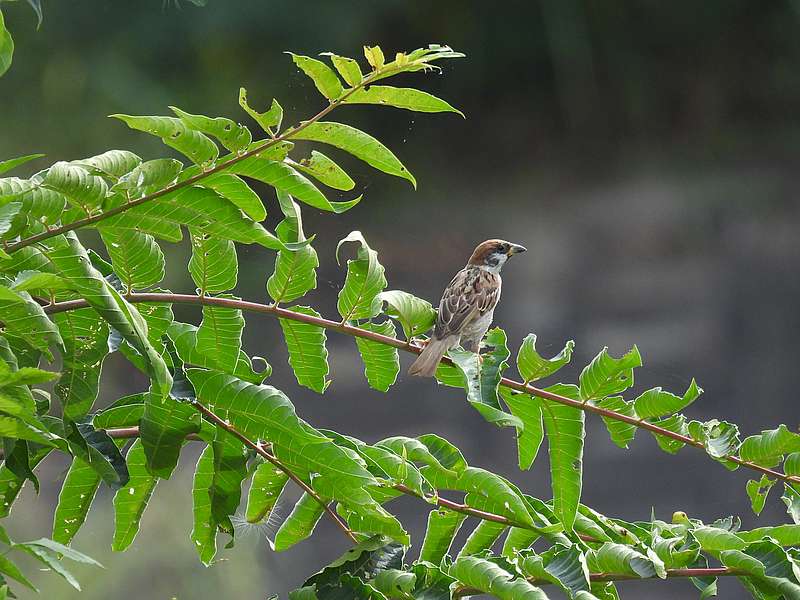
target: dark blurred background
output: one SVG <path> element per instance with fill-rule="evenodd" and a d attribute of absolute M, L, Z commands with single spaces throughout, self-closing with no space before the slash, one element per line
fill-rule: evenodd
<path fill-rule="evenodd" d="M 41 151 L 49 156 L 29 169 L 124 147 L 151 159 L 171 153 L 155 139 L 128 129 L 107 114 L 166 114 L 169 104 L 197 113 L 245 119 L 235 103 L 238 87 L 246 86 L 258 108 L 278 96 L 291 124 L 318 111 L 322 99 L 282 50 L 361 56 L 361 44 L 380 44 L 391 55 L 432 42 L 447 43 L 468 56 L 445 64 L 443 76 L 415 74 L 403 82 L 441 95 L 468 115 L 420 115 L 379 107 L 344 107 L 338 117 L 363 128 L 385 141 L 417 176 L 419 190 L 335 153 L 367 194 L 361 205 L 340 217 L 304 209 L 307 233 L 316 233 L 321 262 L 319 288 L 307 300 L 331 316 L 343 274 L 332 256 L 336 241 L 360 227 L 386 267 L 390 286 L 434 300 L 479 240 L 500 236 L 526 245 L 530 251 L 505 268 L 504 298 L 495 316 L 515 350 L 526 333 L 536 332 L 542 353 L 555 354 L 571 337 L 578 344 L 573 364 L 562 376 L 568 382 L 606 344 L 616 356 L 638 343 L 644 358 L 634 393 L 658 384 L 681 394 L 694 376 L 707 393 L 685 412 L 694 419 L 721 418 L 739 423 L 745 435 L 785 422 L 796 430 L 800 316 L 800 205 L 797 198 L 800 127 L 800 1 L 606 2 L 572 0 L 521 2 L 273 2 L 211 0 L 206 8 L 157 1 L 46 2 L 42 29 L 24 3 L 2 5 L 18 47 L 11 70 L 0 81 L 0 159 Z M 108 492 L 101 492 L 75 544 L 110 567 L 104 572 L 79 570 L 89 600 L 115 593 L 154 598 L 261 598 L 293 588 L 345 549 L 339 533 L 322 521 L 319 535 L 278 556 L 269 550 L 263 529 L 249 532 L 209 570 L 200 566 L 188 537 L 191 526 L 190 479 L 198 448 L 188 447 L 176 478 L 160 484 L 133 547 L 123 555 L 110 554 L 113 515 Z M 513 432 L 489 427 L 464 401 L 462 392 L 402 376 L 387 396 L 367 389 L 352 339 L 329 336 L 333 383 L 323 397 L 298 387 L 285 363 L 286 355 L 277 322 L 248 318 L 245 346 L 276 366 L 270 383 L 284 390 L 310 422 L 374 441 L 388 435 L 439 432 L 461 447 L 470 463 L 505 473 L 534 495 L 548 497 L 549 478 L 545 448 L 530 472 L 518 473 Z M 642 431 L 628 452 L 612 445 L 601 421 L 589 415 L 583 499 L 598 510 L 630 519 L 669 518 L 676 509 L 706 520 L 738 513 L 748 528 L 787 521 L 775 489 L 760 519 L 751 513 L 744 489 L 749 473 L 730 473 L 692 448 L 669 457 Z M 41 470 L 43 489 L 38 499 L 28 489 L 7 525 L 19 539 L 47 535 L 65 465 L 51 460 Z M 262 301 L 273 257 L 261 248 L 241 250 L 240 295 Z M 107 360 L 100 406 L 143 384 L 117 356 Z M 688 581 L 658 584 L 628 583 L 620 586 L 625 597 L 695 598 Z M 194 289 L 184 269 L 188 248 L 169 246 L 167 286 L 175 290 Z M 402 500 L 395 505 L 418 543 L 424 530 L 424 507 Z M 79 597 L 52 574 L 34 575 L 44 592 L 58 599 Z M 720 598 L 746 598 L 735 581 L 721 581 Z M 274 199 L 267 194 L 270 228 L 278 221 Z M 179 308 L 177 316 L 197 323 L 198 314 Z"/>

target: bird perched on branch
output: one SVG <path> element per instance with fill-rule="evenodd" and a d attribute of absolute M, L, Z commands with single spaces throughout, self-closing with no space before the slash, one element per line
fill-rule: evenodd
<path fill-rule="evenodd" d="M 501 289 L 500 271 L 510 256 L 527 251 L 524 246 L 497 239 L 492 239 L 483 242 L 476 247 L 465 267 L 456 274 L 443 293 L 433 334 L 423 351 L 408 370 L 409 375 L 428 377 L 433 376 L 440 361 L 447 351 L 460 344 L 466 351 L 479 352 L 481 341 L 492 323 L 494 310 L 500 297 Z"/>

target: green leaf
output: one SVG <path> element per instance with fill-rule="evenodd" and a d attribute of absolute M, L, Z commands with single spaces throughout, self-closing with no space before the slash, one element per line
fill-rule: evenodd
<path fill-rule="evenodd" d="M 353 231 L 339 242 L 336 249 L 337 263 L 339 259 L 339 250 L 342 244 L 348 242 L 358 242 L 360 246 L 356 259 L 347 259 L 347 276 L 338 297 L 337 308 L 344 321 L 373 318 L 378 315 L 381 309 L 381 301 L 378 295 L 386 288 L 385 268 L 378 262 L 377 252 L 371 249 L 360 231 Z"/>
<path fill-rule="evenodd" d="M 110 115 L 126 123 L 132 129 L 142 131 L 161 138 L 164 143 L 185 155 L 197 164 L 205 164 L 212 163 L 217 159 L 219 151 L 215 143 L 200 132 L 190 129 L 179 118 L 159 116 L 135 116 L 120 114 Z"/>
<path fill-rule="evenodd" d="M 0 316 L 6 334 L 19 338 L 31 347 L 43 352 L 52 361 L 51 346 L 56 345 L 61 346 L 63 342 L 60 334 L 55 324 L 48 318 L 40 304 L 33 299 L 27 292 L 16 292 L 0 284 Z"/>
<path fill-rule="evenodd" d="M 131 230 L 149 233 L 158 238 L 176 242 L 182 239 L 181 227 L 185 226 L 222 239 L 227 239 L 247 244 L 255 243 L 270 249 L 279 249 L 283 246 L 278 239 L 261 225 L 245 217 L 237 207 L 215 191 L 210 189 L 194 186 L 175 191 L 135 207 L 105 220 L 104 227 L 111 227 L 120 230 Z"/>
<path fill-rule="evenodd" d="M 499 538 L 508 526 L 504 524 L 491 521 L 486 521 L 482 520 L 470 534 L 460 552 L 458 556 L 474 555 L 490 549 Z"/>
<path fill-rule="evenodd" d="M 132 152 L 125 150 L 110 150 L 98 155 L 88 158 L 72 162 L 89 170 L 92 174 L 101 175 L 114 179 L 118 179 L 131 172 L 142 163 L 142 159 Z"/>
<path fill-rule="evenodd" d="M 115 441 L 104 430 L 97 430 L 89 423 L 75 423 L 67 421 L 64 424 L 66 428 L 65 436 L 69 443 L 69 449 L 74 456 L 83 460 L 90 466 L 95 469 L 105 483 L 115 490 L 125 485 L 129 479 L 129 473 L 125 459 L 123 458 Z"/>
<path fill-rule="evenodd" d="M 2 161 L 0 161 L 0 174 L 3 174 L 31 161 L 46 156 L 43 154 L 33 154 Z M 2 16 L 0 12 L 0 28 L 2 28 Z M 1 32 L 0 37 L 3 35 Z M 0 46 L 2 43 L 0 40 Z"/>
<path fill-rule="evenodd" d="M 64 345 L 62 375 L 54 389 L 60 399 L 65 417 L 78 421 L 90 411 L 99 393 L 99 383 L 104 360 L 108 353 L 109 328 L 93 309 L 79 309 L 54 315 L 54 320 L 62 335 Z"/>
<path fill-rule="evenodd" d="M 446 440 L 434 434 L 426 434 L 417 438 L 398 436 L 387 438 L 376 443 L 375 445 L 384 447 L 409 460 L 426 464 L 443 471 L 450 475 L 455 476 L 467 469 L 467 464 L 459 449 Z"/>
<path fill-rule="evenodd" d="M 542 417 L 542 402 L 539 398 L 526 394 L 517 392 L 505 387 L 499 387 L 498 389 L 505 403 L 516 418 L 520 420 L 522 426 L 517 428 L 517 441 L 519 469 L 524 470 L 530 469 L 537 455 L 544 437 L 544 431 Z"/>
<path fill-rule="evenodd" d="M 330 383 L 327 377 L 329 370 L 327 359 L 328 353 L 326 346 L 326 334 L 323 328 L 289 319 L 279 319 L 286 343 L 289 355 L 289 363 L 299 384 L 322 394 Z M 320 314 L 311 307 L 296 306 L 287 309 L 296 313 L 320 317 Z"/>
<path fill-rule="evenodd" d="M 550 359 L 545 359 L 538 354 L 535 347 L 537 336 L 532 333 L 527 335 L 524 339 L 517 356 L 517 367 L 525 382 L 526 383 L 544 378 L 553 374 L 556 372 L 570 361 L 574 347 L 574 340 L 569 340 L 562 351 L 557 355 Z"/>
<path fill-rule="evenodd" d="M 281 470 L 269 462 L 263 462 L 258 465 L 253 475 L 248 497 L 246 511 L 246 520 L 250 523 L 256 523 L 269 522 L 273 510 L 284 487 L 288 481 L 288 476 Z"/>
<path fill-rule="evenodd" d="M 417 576 L 411 572 L 394 569 L 387 569 L 379 572 L 375 578 L 370 582 L 373 586 L 387 596 L 387 598 L 406 600 L 413 597 L 411 594 L 415 587 L 417 582 Z"/>
<path fill-rule="evenodd" d="M 592 399 L 599 400 L 605 397 L 619 393 L 632 386 L 634 382 L 633 369 L 643 364 L 637 347 L 635 346 L 626 354 L 622 358 L 616 359 L 609 355 L 607 347 L 603 349 L 582 372 L 580 376 L 580 399 L 585 400 Z"/>
<path fill-rule="evenodd" d="M 135 538 L 139 530 L 142 515 L 155 489 L 158 479 L 149 473 L 146 466 L 146 459 L 143 447 L 140 440 L 136 440 L 130 448 L 126 457 L 130 474 L 130 479 L 125 487 L 118 490 L 113 500 L 115 515 L 115 528 L 112 549 L 116 551 L 123 551 L 128 548 Z"/>
<path fill-rule="evenodd" d="M 738 465 L 725 461 L 726 457 L 735 454 L 740 444 L 738 427 L 734 424 L 714 419 L 706 422 L 691 421 L 688 425 L 689 434 L 696 440 L 702 442 L 707 453 L 713 458 L 717 459 L 731 469 L 737 469 Z"/>
<path fill-rule="evenodd" d="M 315 122 L 307 124 L 302 130 L 292 134 L 292 139 L 315 141 L 331 145 L 341 149 L 355 156 L 375 168 L 385 173 L 406 179 L 416 188 L 416 182 L 413 176 L 393 153 L 378 140 L 366 133 L 348 125 L 335 122 Z"/>
<path fill-rule="evenodd" d="M 297 66 L 312 80 L 319 91 L 323 96 L 330 100 L 334 100 L 341 96 L 343 92 L 343 88 L 341 82 L 335 72 L 323 62 L 309 57 L 295 54 L 290 52 L 290 55 Z"/>
<path fill-rule="evenodd" d="M 542 400 L 544 424 L 547 435 L 550 459 L 551 480 L 553 491 L 553 511 L 567 530 L 572 529 L 580 497 L 582 485 L 582 461 L 585 432 L 584 423 L 585 416 L 583 411 L 574 407 L 557 403 L 547 400 Z M 547 391 L 574 399 L 578 399 L 580 393 L 576 385 L 557 384 L 548 388 Z"/>
<path fill-rule="evenodd" d="M 637 430 L 635 425 L 616 419 L 603 417 L 604 422 L 614 443 L 620 447 L 627 449 L 634 438 Z M 616 412 L 632 418 L 638 418 L 632 402 L 627 402 L 620 396 L 610 396 L 596 403 L 598 407 Z"/>
<path fill-rule="evenodd" d="M 388 569 L 400 569 L 403 565 L 404 548 L 399 544 L 391 542 L 381 536 L 373 536 L 351 548 L 336 560 L 331 563 L 320 572 L 305 581 L 304 586 L 315 586 L 317 592 L 325 599 L 333 589 L 339 588 L 341 583 L 347 576 L 368 578 L 373 574 Z M 364 596 L 355 595 L 351 597 L 361 600 Z"/>
<path fill-rule="evenodd" d="M 653 553 L 646 555 L 626 545 L 609 542 L 606 542 L 597 550 L 589 555 L 589 567 L 594 572 L 617 573 L 644 578 L 660 577 L 666 578 L 666 572 L 662 561 Z"/>
<path fill-rule="evenodd" d="M 665 429 L 688 437 L 688 430 L 685 417 L 681 414 L 677 414 L 660 420 L 651 420 L 652 423 L 663 429 Z M 660 448 L 666 452 L 673 454 L 685 446 L 683 442 L 654 433 L 654 436 Z"/>
<path fill-rule="evenodd" d="M 192 493 L 193 501 L 193 528 L 190 536 L 194 544 L 202 563 L 207 566 L 211 564 L 216 554 L 216 539 L 217 527 L 212 514 L 210 493 L 214 471 L 214 461 L 213 450 L 211 446 L 207 446 L 202 453 L 197 463 L 193 481 Z"/>
<path fill-rule="evenodd" d="M 377 534 L 385 536 L 394 540 L 405 547 L 410 546 L 410 537 L 397 518 L 381 507 L 377 502 L 349 506 L 342 504 L 337 505 L 337 512 L 343 517 L 350 528 L 354 531 L 368 535 Z"/>
<path fill-rule="evenodd" d="M 527 555 L 521 560 L 520 569 L 526 576 L 539 580 L 549 581 L 555 584 L 560 588 L 571 598 L 580 598 L 581 593 L 588 593 L 590 589 L 589 572 L 585 557 L 578 547 L 574 545 L 568 547 L 556 544 L 540 555 L 533 554 Z"/>
<path fill-rule="evenodd" d="M 135 199 L 164 188 L 174 183 L 183 168 L 183 163 L 174 159 L 156 159 L 139 164 L 129 172 L 121 176 L 113 188 L 114 191 L 123 191 L 129 199 Z"/>
<path fill-rule="evenodd" d="M 782 424 L 776 429 L 762 431 L 761 434 L 750 436 L 743 441 L 739 450 L 740 458 L 764 466 L 771 467 L 779 464 L 784 454 L 800 451 L 800 435 L 789 430 L 786 425 Z"/>
<path fill-rule="evenodd" d="M 505 412 L 500 405 L 498 397 L 498 387 L 503 371 L 508 365 L 507 360 L 510 354 L 506 345 L 506 337 L 504 331 L 498 328 L 494 328 L 486 336 L 485 343 L 493 349 L 481 355 L 460 349 L 454 349 L 449 352 L 450 357 L 461 376 L 461 385 L 466 389 L 468 402 L 489 422 L 499 426 L 514 426 L 519 430 L 523 428 L 523 424 L 521 420 L 513 415 Z"/>
<path fill-rule="evenodd" d="M 29 580 L 25 577 L 20 569 L 8 558 L 4 555 L 0 555 L 0 573 L 21 583 L 30 589 L 38 593 L 38 591 Z M 0 27 L 2 24 L 2 13 L 0 13 Z M 2 64 L 0 61 L 0 69 L 2 69 Z M 2 60 L 2 54 L 0 54 L 0 60 Z M 2 35 L 2 30 L 0 30 L 0 35 Z M 2 51 L 2 46 L 0 46 L 0 51 Z M 0 42 L 2 42 L 2 38 L 0 38 Z"/>
<path fill-rule="evenodd" d="M 307 493 L 303 493 L 286 519 L 281 525 L 276 534 L 272 547 L 274 551 L 279 552 L 284 551 L 310 536 L 324 513 L 324 508 L 315 498 Z"/>
<path fill-rule="evenodd" d="M 742 550 L 746 545 L 745 541 L 734 533 L 721 528 L 706 526 L 693 528 L 692 534 L 699 543 L 702 549 L 707 552 L 718 552 L 726 550 Z"/>
<path fill-rule="evenodd" d="M 394 384 L 399 373 L 400 368 L 398 352 L 397 348 L 356 336 L 356 343 L 365 367 L 365 375 L 370 386 L 385 393 Z M 379 323 L 366 322 L 360 325 L 361 329 L 390 337 L 394 337 L 396 333 L 394 325 L 390 320 Z"/>
<path fill-rule="evenodd" d="M 769 527 L 762 527 L 747 531 L 743 531 L 737 532 L 737 536 L 746 542 L 752 542 L 762 540 L 768 537 L 773 539 L 780 544 L 784 546 L 795 546 L 800 545 L 800 525 L 792 524 L 786 524 Z"/>
<path fill-rule="evenodd" d="M 250 131 L 244 126 L 224 117 L 213 118 L 201 115 L 193 115 L 173 106 L 169 107 L 188 128 L 215 137 L 228 150 L 232 152 L 239 152 L 248 148 L 253 140 Z"/>
<path fill-rule="evenodd" d="M 426 332 L 434 325 L 437 313 L 430 303 L 401 290 L 382 291 L 377 298 L 386 305 L 384 312 L 389 316 L 398 320 L 402 327 L 407 340 Z"/>
<path fill-rule="evenodd" d="M 66 568 L 60 560 L 58 555 L 46 548 L 33 544 L 23 543 L 21 544 L 15 544 L 14 548 L 24 551 L 32 556 L 44 565 L 49 570 L 59 575 L 76 590 L 81 591 L 81 588 L 76 578 Z"/>
<path fill-rule="evenodd" d="M 6 27 L 3 16 L 2 11 L 0 11 L 0 77 L 10 68 L 14 49 L 14 43 L 10 33 Z"/>
<path fill-rule="evenodd" d="M 223 292 L 231 289 L 237 285 L 238 264 L 235 245 L 229 240 L 215 238 L 206 233 L 191 231 L 191 241 L 192 255 L 188 267 L 192 279 L 202 294 Z"/>
<path fill-rule="evenodd" d="M 89 212 L 101 206 L 108 195 L 108 186 L 103 178 L 91 174 L 85 169 L 76 165 L 61 161 L 51 166 L 43 180 L 42 185 L 63 194 L 72 205 Z"/>
<path fill-rule="evenodd" d="M 254 221 L 261 222 L 266 218 L 267 212 L 258 194 L 243 180 L 238 176 L 228 173 L 216 173 L 202 179 L 199 183 L 202 187 L 210 188 L 231 202 L 239 208 Z"/>
<path fill-rule="evenodd" d="M 361 83 L 363 76 L 357 61 L 351 58 L 341 56 L 327 52 L 321 54 L 329 57 L 335 68 L 348 85 L 352 86 L 356 86 Z"/>
<path fill-rule="evenodd" d="M 30 419 L 23 420 L 19 418 L 8 416 L 0 416 L 0 437 L 4 437 L 13 438 L 19 440 L 25 440 L 44 445 L 53 445 L 58 438 L 54 435 L 49 433 L 42 427 L 37 427 L 28 422 Z"/>
<path fill-rule="evenodd" d="M 769 479 L 766 475 L 762 475 L 761 480 L 751 480 L 747 482 L 746 487 L 747 494 L 751 502 L 752 511 L 758 516 L 763 509 L 771 487 L 775 484 L 775 480 Z"/>
<path fill-rule="evenodd" d="M 384 53 L 380 47 L 376 45 L 377 46 L 364 46 L 363 50 L 364 50 L 365 57 L 374 70 L 378 71 L 383 68 L 385 61 Z"/>
<path fill-rule="evenodd" d="M 167 333 L 175 345 L 178 354 L 183 362 L 202 367 L 215 368 L 217 363 L 213 356 L 200 352 L 197 347 L 197 334 L 198 328 L 190 324 L 174 322 L 170 324 Z M 271 367 L 268 363 L 263 371 L 257 372 L 253 369 L 250 358 L 244 351 L 240 351 L 237 363 L 231 374 L 251 383 L 260 383 L 271 374 Z"/>
<path fill-rule="evenodd" d="M 226 372 L 233 372 L 237 366 L 241 350 L 241 337 L 245 322 L 241 310 L 218 306 L 205 305 L 202 310 L 203 319 L 196 335 L 196 350 L 202 354 L 210 356 L 219 369 Z"/>
<path fill-rule="evenodd" d="M 0 465 L 0 518 L 7 517 L 10 513 L 13 504 L 24 485 L 26 480 L 14 473 L 7 463 Z M 29 467 L 32 469 L 51 452 L 52 448 L 45 446 L 39 446 L 29 454 Z"/>
<path fill-rule="evenodd" d="M 101 227 L 100 230 L 103 241 L 114 266 L 114 272 L 118 275 L 126 290 L 141 289 L 147 288 L 158 283 L 164 278 L 165 270 L 165 262 L 163 253 L 160 247 L 153 237 L 149 235 L 130 230 L 118 231 L 112 228 Z"/>
<path fill-rule="evenodd" d="M 529 583 L 523 578 L 517 578 L 493 562 L 484 558 L 473 556 L 460 556 L 449 569 L 449 575 L 457 579 L 459 583 L 465 587 L 474 588 L 503 600 L 547 600 L 547 596 L 541 589 Z"/>
<path fill-rule="evenodd" d="M 345 191 L 350 191 L 355 187 L 355 183 L 345 171 L 341 167 L 328 157 L 322 153 L 312 149 L 310 157 L 303 159 L 298 163 L 290 160 L 289 163 L 292 167 L 314 177 L 323 184 L 335 189 Z"/>
<path fill-rule="evenodd" d="M 365 88 L 357 89 L 344 100 L 342 104 L 368 104 L 390 106 L 411 111 L 427 113 L 452 112 L 464 117 L 463 113 L 455 108 L 445 101 L 429 93 L 411 88 L 400 88 L 389 86 L 371 85 Z"/>
<path fill-rule="evenodd" d="M 213 405 L 215 413 L 231 422 L 236 429 L 251 440 L 270 440 L 277 457 L 301 478 L 306 478 L 315 472 L 314 488 L 321 496 L 350 504 L 361 504 L 374 502 L 364 487 L 378 483 L 357 458 L 331 442 L 330 439 L 298 418 L 291 403 L 285 395 L 271 386 L 256 386 L 221 373 L 195 369 L 190 369 L 188 375 L 196 391 L 198 399 L 205 404 Z"/>
<path fill-rule="evenodd" d="M 272 133 L 272 129 L 279 130 L 280 128 L 283 116 L 283 110 L 277 100 L 273 99 L 270 109 L 264 113 L 260 113 L 251 108 L 247 101 L 247 90 L 242 87 L 239 91 L 239 104 L 245 111 L 251 117 L 268 133 Z"/>
<path fill-rule="evenodd" d="M 317 253 L 310 244 L 301 247 L 296 250 L 279 250 L 276 257 L 274 271 L 267 282 L 267 290 L 275 303 L 292 301 L 303 296 L 309 291 L 317 287 L 316 270 L 319 264 Z M 278 191 L 278 199 L 285 218 L 276 228 L 277 235 L 284 243 L 301 242 L 307 240 L 303 231 L 301 211 L 298 205 L 288 194 Z"/>
<path fill-rule="evenodd" d="M 196 411 L 187 404 L 175 399 L 170 396 L 162 397 L 149 394 L 145 403 L 145 408 L 140 427 L 140 434 L 147 461 L 147 471 L 153 475 L 165 479 L 169 478 L 177 464 L 180 452 L 187 435 L 199 431 Z"/>
<path fill-rule="evenodd" d="M 101 480 L 99 473 L 90 465 L 79 458 L 74 458 L 65 478 L 59 494 L 58 502 L 55 512 L 53 526 L 53 539 L 63 544 L 69 544 L 85 520 Z"/>
<path fill-rule="evenodd" d="M 510 559 L 514 557 L 518 551 L 528 548 L 540 537 L 539 533 L 526 528 L 512 527 L 509 531 L 504 543 L 501 554 L 505 557 Z"/>
<path fill-rule="evenodd" d="M 643 419 L 649 419 L 655 417 L 661 417 L 674 414 L 682 410 L 691 404 L 704 392 L 698 386 L 693 378 L 691 383 L 683 397 L 680 397 L 668 392 L 663 391 L 661 387 L 652 388 L 642 394 L 634 400 L 635 412 Z"/>
<path fill-rule="evenodd" d="M 247 474 L 247 452 L 241 441 L 229 433 L 217 427 L 212 447 L 214 454 L 214 473 L 210 490 L 212 514 L 218 528 L 233 537 L 234 529 L 230 517 L 237 511 L 241 498 L 241 485 Z"/>
<path fill-rule="evenodd" d="M 19 292 L 24 291 L 30 292 L 36 290 L 42 291 L 46 290 L 57 291 L 71 289 L 69 283 L 57 275 L 52 273 L 37 271 L 22 271 L 17 274 L 11 287 L 15 291 Z"/>

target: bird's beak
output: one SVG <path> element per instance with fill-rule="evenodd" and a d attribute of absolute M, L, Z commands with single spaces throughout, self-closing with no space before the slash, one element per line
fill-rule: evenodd
<path fill-rule="evenodd" d="M 527 250 L 524 246 L 516 244 L 512 244 L 509 249 L 507 254 L 509 257 L 515 254 L 526 252 Z"/>

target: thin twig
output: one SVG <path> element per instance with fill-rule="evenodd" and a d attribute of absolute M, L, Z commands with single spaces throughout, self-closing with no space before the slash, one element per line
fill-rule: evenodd
<path fill-rule="evenodd" d="M 419 354 L 422 348 L 410 344 L 402 340 L 324 318 L 292 311 L 273 305 L 266 305 L 242 300 L 183 294 L 159 293 L 135 293 L 128 300 L 134 303 L 148 302 L 155 303 L 170 303 L 221 306 L 297 321 L 346 334 L 352 336 L 366 339 L 412 353 Z M 579 401 L 520 382 L 503 377 L 500 382 L 502 386 L 611 419 L 624 422 L 693 447 L 704 448 L 703 443 L 690 437 L 665 429 L 654 424 L 585 402 Z M 788 475 L 743 459 L 737 456 L 729 456 L 725 460 L 785 482 L 800 484 L 800 476 Z M 44 311 L 49 314 L 88 307 L 86 300 L 71 300 L 45 306 Z"/>
<path fill-rule="evenodd" d="M 326 501 L 320 497 L 318 493 L 285 465 L 276 457 L 270 453 L 260 444 L 251 440 L 232 425 L 218 416 L 198 401 L 192 401 L 191 405 L 212 423 L 230 433 L 265 459 L 283 472 L 308 494 L 317 501 L 328 515 L 353 543 L 358 543 L 356 536 L 344 521 L 337 515 Z"/>

